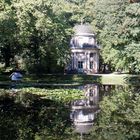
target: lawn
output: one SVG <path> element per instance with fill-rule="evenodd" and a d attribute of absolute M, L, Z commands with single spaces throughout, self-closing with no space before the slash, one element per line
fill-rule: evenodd
<path fill-rule="evenodd" d="M 127 84 L 140 85 L 140 75 L 136 75 L 122 74 L 103 74 L 85 75 L 80 74 L 68 75 L 64 75 L 60 74 L 54 75 L 50 74 L 37 76 L 32 74 L 28 75 L 23 75 L 22 84 L 39 84 L 41 85 L 46 84 L 44 85 L 54 84 L 54 85 L 56 84 L 75 85 L 91 83 L 95 83 L 115 85 L 122 85 Z M 1 73 L 0 78 L 0 84 L 7 84 L 11 83 L 9 76 L 10 75 L 2 75 Z"/>

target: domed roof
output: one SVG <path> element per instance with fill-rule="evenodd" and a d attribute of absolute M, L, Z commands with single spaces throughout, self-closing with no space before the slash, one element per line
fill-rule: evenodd
<path fill-rule="evenodd" d="M 75 34 L 79 34 L 77 35 L 82 34 L 94 34 L 92 27 L 88 24 L 82 24 L 80 25 L 76 25 L 74 26 L 74 30 Z"/>

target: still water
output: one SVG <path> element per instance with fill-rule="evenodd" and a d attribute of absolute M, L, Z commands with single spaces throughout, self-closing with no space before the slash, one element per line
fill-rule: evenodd
<path fill-rule="evenodd" d="M 100 114 L 100 109 L 99 105 L 102 100 L 106 96 L 110 95 L 113 90 L 122 91 L 131 90 L 135 91 L 139 90 L 139 87 L 126 87 L 122 86 L 106 85 L 89 84 L 72 88 L 83 90 L 84 98 L 71 101 L 67 106 L 63 104 L 53 100 L 40 98 L 39 96 L 31 94 L 21 94 L 23 93 L 15 94 L 11 89 L 10 94 L 6 93 L 1 89 L 0 104 L 0 140 L 90 140 L 94 139 L 90 135 L 92 129 L 97 118 L 98 114 Z"/>

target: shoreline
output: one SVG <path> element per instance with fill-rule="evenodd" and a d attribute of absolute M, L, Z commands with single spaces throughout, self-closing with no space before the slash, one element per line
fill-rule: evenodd
<path fill-rule="evenodd" d="M 84 75 L 80 74 L 68 75 L 46 75 L 41 77 L 35 77 L 31 75 L 25 75 L 21 83 L 17 83 L 16 85 L 25 86 L 73 86 L 87 84 L 95 84 L 112 85 L 139 85 L 140 87 L 140 75 L 121 74 L 116 74 L 112 73 L 110 74 L 102 74 Z M 9 80 L 1 81 L 0 82 L 0 86 L 11 86 L 12 84 L 13 83 Z"/>

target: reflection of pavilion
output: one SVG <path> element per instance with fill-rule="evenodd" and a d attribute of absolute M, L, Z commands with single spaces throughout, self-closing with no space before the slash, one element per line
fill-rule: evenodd
<path fill-rule="evenodd" d="M 77 100 L 73 101 L 72 103 L 72 107 L 71 118 L 73 122 L 75 128 L 75 132 L 82 134 L 80 135 L 84 134 L 88 134 L 90 130 L 93 126 L 94 122 L 94 118 L 95 119 L 97 114 L 99 111 L 99 105 L 98 107 L 99 99 L 99 90 L 97 85 L 91 84 L 89 84 L 83 87 L 83 88 L 85 95 L 85 99 Z"/>

